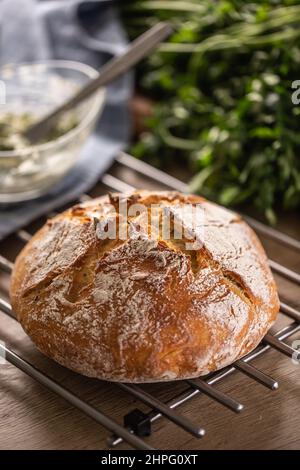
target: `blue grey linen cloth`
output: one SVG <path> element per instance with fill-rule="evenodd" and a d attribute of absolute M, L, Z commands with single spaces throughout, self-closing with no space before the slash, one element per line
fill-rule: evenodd
<path fill-rule="evenodd" d="M 65 59 L 79 61 L 90 65 L 97 69 L 113 56 L 121 53 L 128 43 L 111 0 L 0 0 L 0 65 L 11 63 L 28 62 L 51 59 Z M 67 176 L 50 190 L 48 194 L 36 200 L 11 206 L 0 207 L 0 239 L 4 237 L 38 217 L 73 200 L 93 186 L 110 165 L 116 154 L 128 141 L 130 126 L 127 105 L 132 89 L 132 75 L 129 74 L 109 87 L 105 109 L 95 130 L 83 149 L 76 165 Z"/>

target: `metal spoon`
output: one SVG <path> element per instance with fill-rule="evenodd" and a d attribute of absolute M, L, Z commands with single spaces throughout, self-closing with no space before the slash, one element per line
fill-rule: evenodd
<path fill-rule="evenodd" d="M 111 60 L 102 67 L 97 78 L 92 80 L 77 93 L 53 111 L 23 131 L 22 134 L 31 144 L 35 144 L 46 138 L 56 120 L 65 112 L 70 110 L 75 107 L 81 102 L 92 95 L 96 90 L 108 84 L 125 73 L 142 59 L 149 53 L 163 40 L 171 34 L 172 28 L 170 24 L 162 21 L 144 33 L 131 43 L 125 53 Z"/>

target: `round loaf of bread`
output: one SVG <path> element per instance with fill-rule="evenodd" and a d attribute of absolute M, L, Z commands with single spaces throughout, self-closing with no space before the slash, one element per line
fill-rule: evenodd
<path fill-rule="evenodd" d="M 23 250 L 16 261 L 11 284 L 11 298 L 13 307 L 21 324 L 41 352 L 63 365 L 84 375 L 111 381 L 136 382 L 153 382 L 197 377 L 227 366 L 256 347 L 275 320 L 279 309 L 279 303 L 275 284 L 263 249 L 255 234 L 239 216 L 200 197 L 171 192 L 151 192 L 141 191 L 126 195 L 109 195 L 78 205 L 48 221 Z M 185 211 L 186 207 L 198 210 L 193 212 Z"/>

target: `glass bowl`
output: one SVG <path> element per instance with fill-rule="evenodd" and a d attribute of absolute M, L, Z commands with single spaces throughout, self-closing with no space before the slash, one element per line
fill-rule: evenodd
<path fill-rule="evenodd" d="M 49 142 L 23 148 L 19 150 L 7 151 L 0 151 L 0 203 L 13 203 L 35 198 L 45 193 L 72 168 L 82 147 L 92 131 L 99 115 L 103 108 L 105 99 L 105 89 L 101 89 L 90 98 L 77 107 L 72 113 L 76 121 L 75 127 L 56 139 Z M 59 60 L 39 63 L 3 66 L 0 71 L 0 114 L 11 113 L 17 115 L 28 113 L 35 117 L 42 116 L 64 101 L 87 82 L 98 75 L 97 71 L 89 66 L 76 62 Z"/>

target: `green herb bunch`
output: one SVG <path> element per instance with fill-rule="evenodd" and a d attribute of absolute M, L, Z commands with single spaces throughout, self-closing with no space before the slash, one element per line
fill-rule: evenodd
<path fill-rule="evenodd" d="M 166 159 L 178 155 L 191 163 L 195 175 L 191 182 L 191 190 L 199 193 L 224 205 L 233 205 L 250 202 L 263 212 L 271 223 L 276 222 L 275 211 L 277 207 L 293 208 L 300 207 L 300 106 L 292 104 L 292 81 L 300 79 L 300 1 L 228 1 L 189 0 L 149 1 L 134 0 L 123 4 L 123 16 L 132 39 L 158 20 L 170 20 L 174 26 L 174 35 L 138 70 L 138 83 L 143 92 L 154 99 L 155 103 L 153 116 L 147 122 L 149 131 L 141 135 L 132 150 L 135 156 L 146 159 L 157 166 L 163 165 Z"/>

